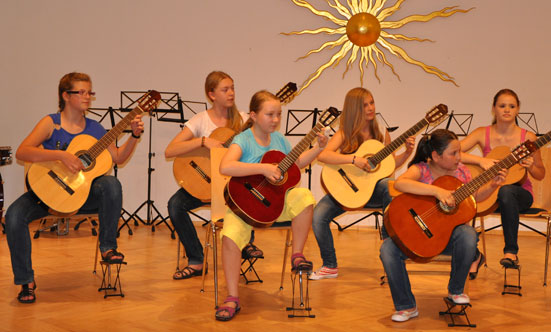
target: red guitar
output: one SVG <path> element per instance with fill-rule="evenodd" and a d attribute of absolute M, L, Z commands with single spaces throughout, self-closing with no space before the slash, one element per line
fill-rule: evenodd
<path fill-rule="evenodd" d="M 434 181 L 433 185 L 449 190 L 455 190 L 454 195 L 456 206 L 452 208 L 438 201 L 432 196 L 415 195 L 406 193 L 394 198 L 385 214 L 384 223 L 387 232 L 398 247 L 413 261 L 422 263 L 427 262 L 442 252 L 447 245 L 455 227 L 465 223 L 474 218 L 476 214 L 476 202 L 472 194 L 482 186 L 497 176 L 501 169 L 508 169 L 538 149 L 537 145 L 530 141 L 526 141 L 513 150 L 511 154 L 466 184 L 452 176 L 442 176 Z"/>
<path fill-rule="evenodd" d="M 318 122 L 310 132 L 286 155 L 279 151 L 268 151 L 262 158 L 261 163 L 265 163 L 278 164 L 282 177 L 278 182 L 273 183 L 268 180 L 262 175 L 254 175 L 243 177 L 232 177 L 226 186 L 224 192 L 225 201 L 234 213 L 250 225 L 256 227 L 269 227 L 280 216 L 283 211 L 286 192 L 299 183 L 301 175 L 298 167 L 295 162 L 302 152 L 306 150 L 322 128 L 330 125 L 339 115 L 339 110 L 331 107 L 322 113 Z"/>

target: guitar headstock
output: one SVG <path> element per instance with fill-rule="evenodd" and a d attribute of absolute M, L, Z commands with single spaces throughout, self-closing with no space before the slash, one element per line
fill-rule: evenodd
<path fill-rule="evenodd" d="M 326 127 L 330 126 L 338 117 L 340 115 L 340 111 L 339 111 L 334 107 L 330 107 L 324 111 L 320 116 L 319 119 L 319 123 Z"/>
<path fill-rule="evenodd" d="M 538 150 L 538 147 L 535 142 L 529 141 L 531 140 L 527 140 L 521 144 L 513 149 L 512 153 L 518 161 L 519 161 L 529 156 L 534 152 Z"/>
<path fill-rule="evenodd" d="M 149 112 L 149 113 L 154 110 L 157 106 L 161 98 L 161 97 L 160 93 L 155 90 L 149 90 L 146 94 L 139 99 L 138 104 L 140 109 L 144 112 Z"/>
<path fill-rule="evenodd" d="M 429 123 L 433 124 L 445 119 L 446 116 L 448 112 L 448 109 L 447 105 L 443 104 L 438 104 L 440 105 L 435 106 L 429 111 L 427 113 L 425 117 L 425 118 Z"/>
<path fill-rule="evenodd" d="M 276 97 L 280 100 L 281 104 L 286 104 L 288 103 L 294 98 L 297 91 L 297 87 L 296 83 L 290 82 L 289 82 L 282 88 L 276 93 Z"/>
<path fill-rule="evenodd" d="M 3 165 L 11 164 L 12 160 L 12 158 L 11 147 L 6 146 L 2 146 L 1 148 L 0 146 L 0 166 Z"/>

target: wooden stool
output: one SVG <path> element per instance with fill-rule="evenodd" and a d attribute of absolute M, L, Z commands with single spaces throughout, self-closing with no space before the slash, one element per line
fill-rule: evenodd
<path fill-rule="evenodd" d="M 466 312 L 466 308 L 472 307 L 470 303 L 464 304 L 457 304 L 447 297 L 443 297 L 444 301 L 447 307 L 447 310 L 443 312 L 439 312 L 439 315 L 449 315 L 451 321 L 448 325 L 448 327 L 476 327 L 476 324 L 471 323 Z M 460 324 L 456 323 L 455 318 L 453 318 L 459 316 L 464 316 L 468 324 Z M 453 310 L 457 308 L 456 307 L 460 308 L 457 310 Z"/>
<path fill-rule="evenodd" d="M 517 265 L 516 267 L 505 267 L 504 270 L 504 287 L 502 293 L 502 295 L 508 294 L 519 295 L 517 296 L 522 296 L 521 292 L 520 291 L 522 287 L 520 285 L 521 265 Z M 507 270 L 509 269 L 516 270 L 518 274 L 518 281 L 517 285 L 507 283 Z"/>
<path fill-rule="evenodd" d="M 113 263 L 102 261 L 100 263 L 102 270 L 103 277 L 101 285 L 98 291 L 104 291 L 104 298 L 113 296 L 117 296 L 124 297 L 124 294 L 122 292 L 122 288 L 120 278 L 120 271 L 123 264 L 127 266 L 127 262 Z M 115 264 L 116 275 L 112 283 L 111 266 Z M 109 294 L 108 291 L 113 291 Z"/>

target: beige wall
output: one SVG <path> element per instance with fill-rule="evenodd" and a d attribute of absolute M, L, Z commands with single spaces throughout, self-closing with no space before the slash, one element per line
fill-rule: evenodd
<path fill-rule="evenodd" d="M 327 21 L 294 4 L 289 0 L 114 1 L 24 0 L 3 0 L 0 11 L 1 57 L 0 93 L 2 97 L 0 143 L 16 148 L 42 116 L 56 111 L 58 81 L 63 74 L 74 70 L 90 73 L 97 95 L 94 107 L 119 106 L 120 91 L 152 89 L 179 92 L 184 100 L 204 101 L 203 84 L 206 74 L 215 69 L 224 70 L 234 76 L 237 92 L 237 103 L 240 109 L 247 110 L 249 98 L 256 91 L 264 88 L 275 91 L 289 81 L 300 83 L 319 66 L 328 60 L 335 50 L 327 51 L 300 61 L 294 60 L 334 37 L 326 36 L 283 36 L 278 33 L 333 25 Z M 408 0 L 391 19 L 399 19 L 412 14 L 424 14 L 447 6 L 476 7 L 472 12 L 422 23 L 413 23 L 395 32 L 434 40 L 434 43 L 398 42 L 413 57 L 450 73 L 461 87 L 456 87 L 394 57 L 388 56 L 401 78 L 401 82 L 385 67 L 379 66 L 380 83 L 374 78 L 371 66 L 366 73 L 365 84 L 374 94 L 378 109 L 392 126 L 400 126 L 394 137 L 417 121 L 429 108 L 438 103 L 445 103 L 458 113 L 474 113 L 473 128 L 490 122 L 490 101 L 497 90 L 506 87 L 516 90 L 521 98 L 523 111 L 536 113 L 541 133 L 551 129 L 548 124 L 551 119 L 546 103 L 551 70 L 547 61 L 551 50 L 549 39 L 551 3 L 547 1 L 476 0 Z M 344 61 L 337 68 L 328 70 L 287 107 L 294 109 L 326 108 L 331 105 L 341 108 L 344 95 L 351 88 L 359 85 L 359 72 L 355 65 L 343 80 Z M 166 203 L 177 187 L 172 175 L 172 163 L 163 157 L 164 148 L 180 129 L 177 124 L 154 122 L 152 148 L 155 153 L 152 196 L 162 213 L 166 215 Z M 147 140 L 143 139 L 131 160 L 119 173 L 124 189 L 124 207 L 132 212 L 147 196 Z M 15 163 L 1 168 L 4 179 L 6 206 L 23 192 L 23 167 Z M 316 198 L 320 199 L 319 165 L 314 167 L 312 187 Z M 318 8 L 327 8 L 325 1 L 311 0 Z"/>

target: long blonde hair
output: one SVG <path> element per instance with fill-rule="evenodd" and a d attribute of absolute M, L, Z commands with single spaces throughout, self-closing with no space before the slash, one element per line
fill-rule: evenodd
<path fill-rule="evenodd" d="M 209 97 L 209 92 L 213 92 L 222 80 L 227 78 L 233 81 L 232 77 L 225 73 L 221 71 L 214 71 L 209 73 L 205 81 L 205 92 L 207 97 L 212 104 L 213 100 Z M 228 122 L 225 126 L 237 132 L 241 131 L 243 125 L 243 121 L 241 116 L 234 102 L 234 105 L 228 109 Z"/>
<path fill-rule="evenodd" d="M 342 153 L 354 153 L 364 141 L 361 131 L 365 122 L 364 101 L 366 97 L 372 96 L 371 92 L 364 88 L 359 87 L 351 90 L 346 95 L 342 112 L 340 118 L 340 128 L 343 132 L 344 139 L 341 150 Z M 384 143 L 384 135 L 380 130 L 376 117 L 369 124 L 369 130 L 372 138 Z"/>

